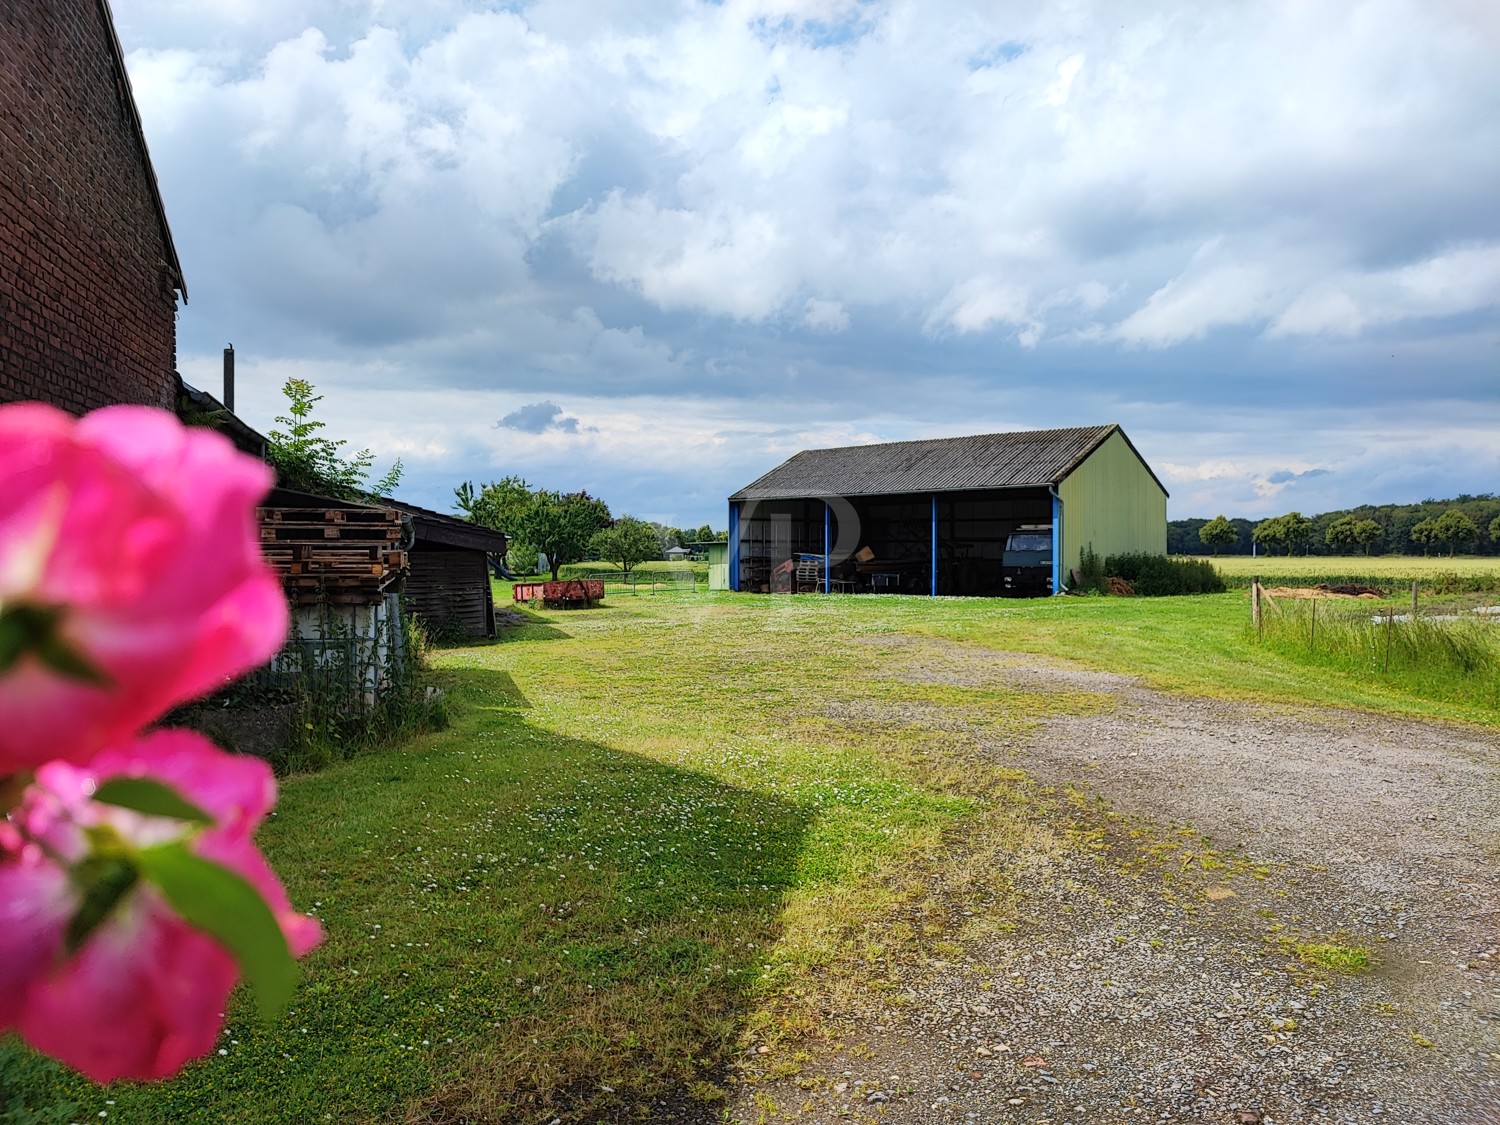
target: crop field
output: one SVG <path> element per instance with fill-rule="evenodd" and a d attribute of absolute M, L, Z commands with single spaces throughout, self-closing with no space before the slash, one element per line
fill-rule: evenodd
<path fill-rule="evenodd" d="M 1075 845 L 1069 831 L 1041 815 L 1059 799 L 1001 759 L 974 754 L 976 731 L 991 745 L 1022 739 L 1052 718 L 1092 714 L 1109 705 L 1097 692 L 949 682 L 891 673 L 958 650 L 977 663 L 1017 662 L 1024 653 L 1143 676 L 1154 688 L 1234 699 L 1344 705 L 1384 713 L 1500 725 L 1493 669 L 1456 688 L 1354 666 L 1310 666 L 1299 643 L 1256 644 L 1243 592 L 1177 599 L 1084 598 L 1014 601 L 893 597 L 764 597 L 701 593 L 617 597 L 596 610 L 532 612 L 495 642 L 440 650 L 436 660 L 455 715 L 451 729 L 283 783 L 283 799 L 261 840 L 297 904 L 320 917 L 329 937 L 309 958 L 292 1007 L 270 1027 L 259 1026 L 241 997 L 217 1052 L 168 1084 L 97 1089 L 13 1045 L 0 1044 L 0 1121 L 185 1123 L 716 1120 L 728 1075 L 753 1043 L 797 1042 L 903 947 L 949 940 L 941 917 L 916 926 L 938 867 L 986 901 L 985 925 L 1003 932 L 1018 915 L 1007 869 Z M 896 725 L 868 717 L 895 712 L 932 719 Z"/>
<path fill-rule="evenodd" d="M 1500 589 L 1500 557 L 1458 556 L 1306 556 L 1262 555 L 1257 557 L 1245 556 L 1204 557 L 1217 568 L 1231 586 L 1248 586 L 1252 577 L 1259 574 L 1263 581 L 1287 584 L 1301 582 L 1307 584 L 1349 582 L 1392 585 L 1418 582 L 1425 587 L 1449 585 L 1456 590 Z"/>

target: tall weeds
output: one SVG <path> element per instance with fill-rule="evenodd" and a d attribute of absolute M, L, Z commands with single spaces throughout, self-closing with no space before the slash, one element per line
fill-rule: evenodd
<path fill-rule="evenodd" d="M 410 613 L 381 612 L 378 629 L 362 634 L 342 607 L 320 603 L 315 626 L 305 631 L 295 623 L 285 645 L 271 662 L 224 690 L 171 716 L 168 724 L 198 727 L 228 749 L 264 755 L 278 774 L 311 772 L 369 749 L 395 744 L 427 731 L 443 729 L 449 724 L 445 698 L 435 686 L 429 667 L 430 640 Z"/>
<path fill-rule="evenodd" d="M 1375 611 L 1369 602 L 1339 604 L 1320 599 L 1282 603 L 1266 611 L 1260 643 L 1284 656 L 1310 666 L 1334 669 L 1365 679 L 1385 681 L 1431 699 L 1477 702 L 1500 708 L 1500 625 L 1477 617 L 1411 617 L 1387 607 Z"/>

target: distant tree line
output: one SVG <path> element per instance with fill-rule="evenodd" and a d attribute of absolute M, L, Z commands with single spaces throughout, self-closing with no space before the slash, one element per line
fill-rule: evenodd
<path fill-rule="evenodd" d="M 1208 554 L 1249 555 L 1255 545 L 1260 553 L 1328 555 L 1381 554 L 1428 555 L 1475 554 L 1488 556 L 1500 555 L 1500 497 L 1494 494 L 1462 495 L 1450 500 L 1429 499 L 1415 504 L 1366 505 L 1307 517 L 1295 511 L 1257 521 L 1219 516 L 1212 519 L 1194 518 L 1168 522 L 1168 554 Z"/>
<path fill-rule="evenodd" d="M 727 531 L 716 531 L 707 523 L 695 529 L 677 528 L 625 515 L 614 517 L 605 502 L 584 492 L 566 493 L 536 488 L 516 474 L 478 486 L 466 481 L 455 490 L 455 507 L 468 521 L 505 532 L 509 540 L 508 563 L 518 573 L 531 573 L 540 555 L 545 555 L 554 581 L 561 566 L 585 560 L 612 562 L 627 574 L 638 563 L 665 559 L 667 551 L 677 546 L 692 550 L 697 544 L 727 540 Z"/>

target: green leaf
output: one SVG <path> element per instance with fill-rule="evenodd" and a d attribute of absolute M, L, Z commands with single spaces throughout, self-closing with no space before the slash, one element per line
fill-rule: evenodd
<path fill-rule="evenodd" d="M 0 674 L 8 670 L 30 651 L 41 663 L 63 676 L 99 686 L 108 686 L 111 682 L 108 676 L 81 653 L 67 644 L 59 633 L 65 611 L 60 607 L 22 604 L 0 608 Z"/>
<path fill-rule="evenodd" d="M 112 682 L 109 676 L 77 650 L 68 645 L 59 637 L 55 635 L 45 639 L 36 645 L 35 650 L 38 659 L 51 670 L 67 678 L 102 687 L 109 687 Z"/>
<path fill-rule="evenodd" d="M 200 807 L 188 801 L 173 789 L 159 782 L 144 778 L 115 777 L 106 781 L 97 788 L 93 795 L 94 801 L 150 815 L 166 817 L 205 825 L 213 823 L 214 817 Z"/>
<path fill-rule="evenodd" d="M 76 865 L 70 876 L 82 895 L 80 905 L 68 924 L 65 934 L 65 948 L 69 955 L 77 951 L 87 939 L 108 917 L 115 907 L 138 882 L 138 871 L 127 857 L 116 855 L 89 857 Z"/>
<path fill-rule="evenodd" d="M 284 1007 L 294 990 L 298 970 L 284 935 L 271 910 L 252 885 L 240 875 L 219 864 L 196 856 L 180 842 L 142 850 L 137 857 L 142 874 L 162 892 L 172 907 L 183 919 L 213 936 L 235 957 L 241 972 L 254 990 L 262 1020 L 269 1024 Z"/>

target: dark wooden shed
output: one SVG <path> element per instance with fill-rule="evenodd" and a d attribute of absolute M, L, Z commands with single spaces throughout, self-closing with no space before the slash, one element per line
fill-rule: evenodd
<path fill-rule="evenodd" d="M 414 532 L 403 599 L 411 610 L 436 634 L 470 637 L 492 637 L 496 634 L 488 555 L 503 555 L 508 547 L 505 534 L 449 515 L 397 501 L 382 498 L 380 505 L 396 509 L 409 518 Z"/>

